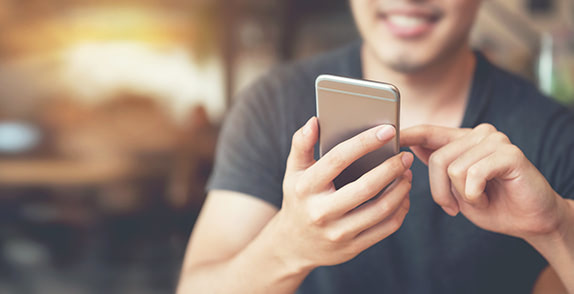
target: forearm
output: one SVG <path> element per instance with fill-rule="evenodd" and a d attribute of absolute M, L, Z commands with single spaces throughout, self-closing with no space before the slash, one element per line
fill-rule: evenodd
<path fill-rule="evenodd" d="M 566 209 L 564 210 L 565 216 L 565 221 L 561 224 L 561 228 L 555 232 L 546 236 L 531 238 L 527 241 L 543 255 L 556 272 L 569 293 L 574 293 L 574 201 L 570 200 L 566 200 Z"/>
<path fill-rule="evenodd" d="M 193 267 L 189 270 L 183 271 L 177 294 L 198 293 L 279 293 L 294 293 L 311 270 L 299 267 L 285 260 L 281 255 L 279 245 L 263 232 L 270 227 L 269 226 L 257 237 L 243 250 L 229 260 Z"/>

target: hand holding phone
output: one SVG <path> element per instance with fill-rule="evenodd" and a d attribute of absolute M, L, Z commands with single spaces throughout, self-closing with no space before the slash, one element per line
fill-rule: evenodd
<path fill-rule="evenodd" d="M 411 153 L 405 152 L 390 158 L 355 181 L 339 189 L 335 189 L 333 180 L 353 162 L 372 151 L 384 146 L 395 138 L 395 129 L 387 126 L 380 126 L 369 129 L 339 144 L 317 161 L 314 157 L 314 147 L 318 141 L 319 131 L 317 118 L 313 117 L 300 129 L 294 133 L 283 184 L 283 201 L 281 209 L 261 234 L 271 235 L 263 239 L 273 241 L 284 261 L 293 265 L 289 268 L 303 268 L 307 272 L 318 266 L 335 265 L 349 260 L 367 248 L 387 237 L 399 229 L 409 209 L 409 192 L 411 187 L 412 175 L 409 169 L 414 159 Z"/>
<path fill-rule="evenodd" d="M 365 155 L 346 168 L 334 181 L 336 189 L 340 188 L 349 183 L 354 181 L 367 172 L 399 152 L 400 93 L 395 86 L 389 84 L 329 75 L 320 75 L 316 81 L 316 92 L 317 114 L 320 132 L 319 141 L 320 157 L 324 156 L 327 152 L 340 143 L 347 140 L 364 131 L 378 125 L 387 124 L 391 125 L 396 129 L 396 134 L 393 140 L 382 147 Z"/>
<path fill-rule="evenodd" d="M 364 250 L 387 237 L 399 229 L 410 207 L 409 193 L 413 176 L 409 169 L 414 159 L 412 154 L 407 152 L 394 156 L 398 151 L 398 91 L 390 85 L 361 81 L 353 81 L 331 76 L 322 76 L 317 81 L 317 94 L 318 118 L 313 117 L 293 135 L 291 148 L 287 161 L 283 185 L 283 201 L 281 209 L 260 235 L 271 235 L 262 239 L 272 241 L 279 246 L 272 246 L 280 251 L 276 256 L 282 256 L 285 263 L 291 264 L 290 268 L 298 268 L 307 273 L 316 267 L 339 264 L 348 261 Z M 315 160 L 313 148 L 319 140 L 322 158 Z"/>

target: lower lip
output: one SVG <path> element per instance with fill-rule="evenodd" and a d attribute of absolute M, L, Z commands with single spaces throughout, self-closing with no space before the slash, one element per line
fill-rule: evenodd
<path fill-rule="evenodd" d="M 412 39 L 413 38 L 419 38 L 431 32 L 434 27 L 434 22 L 424 22 L 416 26 L 410 27 L 401 26 L 397 25 L 390 21 L 385 17 L 381 17 L 381 20 L 385 25 L 391 33 L 394 36 L 398 38 Z"/>

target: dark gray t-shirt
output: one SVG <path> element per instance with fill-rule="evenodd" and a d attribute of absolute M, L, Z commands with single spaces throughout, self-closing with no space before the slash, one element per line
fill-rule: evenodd
<path fill-rule="evenodd" d="M 414 179 L 411 194 L 411 209 L 399 231 L 365 251 L 354 259 L 341 265 L 319 268 L 313 271 L 299 288 L 300 293 L 529 293 L 539 272 L 547 265 L 544 259 L 523 240 L 482 230 L 460 215 L 454 218 L 447 215 L 433 202 L 430 192 L 427 167 L 416 159 L 412 168 Z M 314 80 L 319 74 L 331 74 L 361 78 L 360 45 L 357 43 L 306 61 L 274 70 L 240 94 L 224 123 L 218 147 L 215 168 L 207 190 L 221 189 L 241 192 L 264 200 L 280 208 L 282 200 L 282 182 L 293 133 L 315 114 Z M 477 64 L 462 127 L 472 127 L 484 122 L 493 124 L 516 144 L 547 178 L 554 189 L 565 197 L 574 198 L 574 117 L 572 113 L 540 94 L 533 85 L 492 65 L 481 55 L 477 53 Z"/>

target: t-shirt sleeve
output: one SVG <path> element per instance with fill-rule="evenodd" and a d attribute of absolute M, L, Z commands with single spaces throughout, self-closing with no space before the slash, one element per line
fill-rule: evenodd
<path fill-rule="evenodd" d="M 242 92 L 235 100 L 235 104 L 225 118 L 219 138 L 217 146 L 214 169 L 207 186 L 207 191 L 218 190 L 226 190 L 243 193 L 259 198 L 280 208 L 282 201 L 282 181 L 284 172 L 281 167 L 279 148 L 278 116 L 280 111 L 276 108 L 277 103 L 273 99 L 272 95 L 263 82 L 259 82 L 250 88 Z"/>
<path fill-rule="evenodd" d="M 548 181 L 556 192 L 564 198 L 574 199 L 574 113 L 564 108 L 558 111 L 553 117 L 551 123 L 551 127 L 547 129 L 546 137 L 543 143 L 543 160 L 547 177 Z"/>

